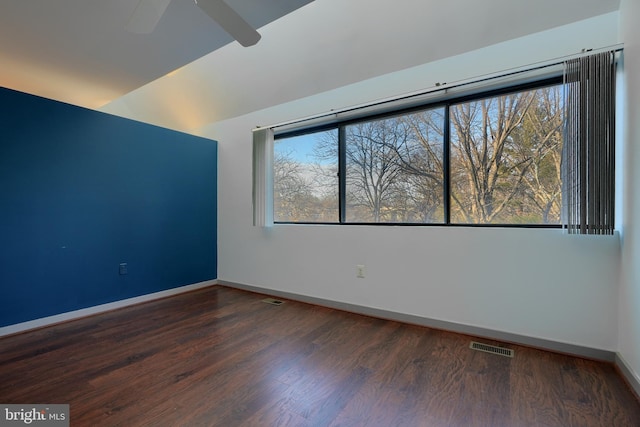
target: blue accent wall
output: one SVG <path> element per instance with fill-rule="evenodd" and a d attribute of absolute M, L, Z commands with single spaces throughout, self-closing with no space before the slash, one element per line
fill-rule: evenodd
<path fill-rule="evenodd" d="M 217 142 L 6 89 L 0 87 L 0 327 L 217 278 Z M 119 263 L 127 263 L 128 275 L 119 275 Z"/>

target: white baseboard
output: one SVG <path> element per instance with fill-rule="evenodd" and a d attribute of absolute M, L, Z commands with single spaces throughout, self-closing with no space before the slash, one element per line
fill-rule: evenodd
<path fill-rule="evenodd" d="M 14 334 L 26 331 L 88 316 L 124 307 L 154 300 L 214 285 L 218 283 L 216 278 L 214 279 L 193 284 L 170 289 L 127 299 L 90 307 L 46 317 L 4 327 L 0 327 L 0 337 Z"/>

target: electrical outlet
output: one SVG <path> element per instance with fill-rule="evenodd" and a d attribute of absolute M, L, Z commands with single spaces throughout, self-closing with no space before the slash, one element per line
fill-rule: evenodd
<path fill-rule="evenodd" d="M 363 265 L 358 265 L 356 266 L 357 274 L 357 278 L 365 278 L 365 266 Z"/>
<path fill-rule="evenodd" d="M 127 267 L 127 263 L 120 263 L 119 266 L 119 274 L 122 275 L 126 275 L 128 272 Z"/>

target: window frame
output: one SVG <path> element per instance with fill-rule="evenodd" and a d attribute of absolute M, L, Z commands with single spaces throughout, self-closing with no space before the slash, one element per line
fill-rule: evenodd
<path fill-rule="evenodd" d="M 557 229 L 564 228 L 561 223 L 554 224 L 532 223 L 451 223 L 451 150 L 450 109 L 453 105 L 527 91 L 546 88 L 563 84 L 563 78 L 561 73 L 547 77 L 490 88 L 480 88 L 464 93 L 448 96 L 445 89 L 442 97 L 405 107 L 386 109 L 380 112 L 365 113 L 348 118 L 333 120 L 327 123 L 278 132 L 273 135 L 275 140 L 288 138 L 321 132 L 334 129 L 338 131 L 338 221 L 332 222 L 285 221 L 273 221 L 277 225 L 323 225 L 390 226 L 453 227 L 506 228 Z M 443 108 L 443 202 L 444 214 L 442 222 L 425 223 L 421 222 L 362 222 L 346 221 L 346 126 L 405 115 L 434 108 Z"/>

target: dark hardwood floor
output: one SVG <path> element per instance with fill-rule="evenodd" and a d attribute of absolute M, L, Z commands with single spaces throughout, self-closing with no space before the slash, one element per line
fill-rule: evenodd
<path fill-rule="evenodd" d="M 266 296 L 219 286 L 214 287 L 0 339 L 0 403 L 70 403 L 72 426 L 516 426 L 578 426 L 583 427 L 640 426 L 640 404 L 610 364 L 566 356 L 514 345 L 478 340 L 515 349 L 514 359 L 468 349 L 471 337 L 289 301 L 278 307 L 260 301 Z"/>

